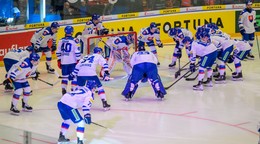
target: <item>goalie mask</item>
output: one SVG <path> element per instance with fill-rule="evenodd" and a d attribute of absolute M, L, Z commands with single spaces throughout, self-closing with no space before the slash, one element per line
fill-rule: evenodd
<path fill-rule="evenodd" d="M 133 34 L 129 34 L 125 37 L 127 38 L 127 43 L 128 45 L 134 42 L 134 35 Z"/>

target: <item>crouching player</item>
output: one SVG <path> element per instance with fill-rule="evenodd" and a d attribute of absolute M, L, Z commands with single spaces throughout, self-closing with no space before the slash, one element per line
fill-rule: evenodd
<path fill-rule="evenodd" d="M 29 46 L 26 49 L 26 50 L 19 49 L 15 50 L 16 49 L 12 50 L 8 51 L 8 52 L 4 57 L 3 59 L 5 67 L 6 73 L 7 71 L 6 77 L 9 77 L 11 71 L 15 68 L 19 67 L 19 66 L 24 60 L 24 59 L 28 58 L 31 53 L 34 49 L 33 47 Z M 8 82 L 5 86 L 5 90 L 8 91 L 12 91 L 13 89 L 13 88 Z"/>
<path fill-rule="evenodd" d="M 30 58 L 27 58 L 21 63 L 19 67 L 17 67 L 11 71 L 10 76 L 2 83 L 4 84 L 11 83 L 13 84 L 15 89 L 14 91 L 13 98 L 11 104 L 11 109 L 10 107 L 11 114 L 18 115 L 19 115 L 20 111 L 16 107 L 20 97 L 20 95 L 24 94 L 22 101 L 22 107 L 24 111 L 32 111 L 33 108 L 32 107 L 28 105 L 28 102 L 31 90 L 30 86 L 27 79 L 30 75 L 34 80 L 38 80 L 38 76 L 35 72 L 36 68 L 37 68 L 40 57 L 39 55 L 35 53 L 31 53 L 29 57 Z"/>
<path fill-rule="evenodd" d="M 94 100 L 93 94 L 91 88 L 92 83 L 87 83 L 87 85 L 85 86 L 80 87 L 75 91 L 68 93 L 65 94 L 60 100 L 57 105 L 63 121 L 61 125 L 61 129 L 59 137 L 58 142 L 67 142 L 71 141 L 69 139 L 65 137 L 66 133 L 70 126 L 70 122 L 72 121 L 73 123 L 77 124 L 77 144 L 83 144 L 84 133 L 85 127 L 85 123 L 87 124 L 91 124 L 91 116 L 90 111 L 92 104 Z M 78 110 L 78 109 L 82 108 L 82 110 L 84 114 L 84 118 L 82 118 L 82 117 Z"/>
<path fill-rule="evenodd" d="M 250 52 L 252 47 L 251 47 L 249 42 L 240 40 L 234 40 L 234 44 L 235 50 L 233 51 L 233 55 L 230 55 L 228 62 L 230 63 L 234 62 L 235 68 L 236 68 L 236 72 L 233 72 L 232 75 L 232 80 L 236 81 L 243 80 L 242 69 L 241 60 L 243 60 Z"/>
<path fill-rule="evenodd" d="M 206 33 L 204 33 L 200 36 L 202 36 L 201 41 L 195 42 L 197 41 L 192 41 L 189 37 L 185 37 L 183 41 L 183 43 L 187 46 L 191 46 L 191 50 L 190 51 L 191 55 L 190 60 L 191 61 L 190 66 L 190 70 L 191 72 L 195 72 L 196 67 L 195 69 L 196 56 L 200 56 L 199 67 L 198 84 L 193 86 L 193 89 L 196 90 L 203 90 L 202 79 L 203 80 L 205 73 L 205 69 L 207 69 L 207 81 L 203 83 L 204 84 L 207 86 L 212 87 L 212 68 L 211 68 L 215 61 L 217 57 L 217 47 L 210 42 L 210 36 Z"/>
<path fill-rule="evenodd" d="M 103 52 L 101 48 L 99 47 L 95 47 L 93 51 L 93 54 L 88 55 L 81 59 L 76 66 L 74 71 L 68 76 L 69 80 L 73 80 L 76 76 L 77 80 L 78 87 L 80 87 L 85 85 L 87 81 L 91 80 L 95 81 L 96 85 L 97 85 L 98 95 L 100 96 L 103 106 L 104 110 L 108 110 L 110 109 L 110 105 L 107 103 L 105 91 L 103 87 L 102 88 L 102 84 L 99 79 L 96 72 L 96 66 L 98 65 L 102 66 L 103 70 L 105 71 L 103 79 L 106 81 L 110 80 L 109 79 L 108 64 L 107 64 L 105 59 L 104 58 L 101 54 Z"/>
<path fill-rule="evenodd" d="M 157 63 L 158 61 L 156 57 L 152 52 L 146 51 L 145 51 L 144 47 L 139 47 L 139 51 L 134 53 L 132 56 L 131 60 L 131 64 L 133 67 L 132 73 L 129 78 L 124 90 L 122 93 L 123 96 L 125 96 L 126 100 L 130 100 L 133 96 L 135 92 L 138 87 L 138 82 L 144 78 L 142 77 L 147 77 L 151 84 L 155 92 L 155 94 L 157 97 L 158 98 L 163 99 L 166 94 L 166 92 L 158 74 Z"/>

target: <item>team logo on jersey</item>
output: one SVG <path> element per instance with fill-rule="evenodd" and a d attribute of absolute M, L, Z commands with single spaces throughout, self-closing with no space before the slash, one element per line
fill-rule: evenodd
<path fill-rule="evenodd" d="M 253 15 L 249 15 L 248 18 L 249 21 L 252 22 L 253 22 Z"/>
<path fill-rule="evenodd" d="M 153 39 L 153 37 L 148 37 L 147 39 L 148 41 L 152 41 Z"/>

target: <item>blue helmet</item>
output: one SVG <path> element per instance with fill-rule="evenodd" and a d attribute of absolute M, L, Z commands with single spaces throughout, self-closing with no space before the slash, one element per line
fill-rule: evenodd
<path fill-rule="evenodd" d="M 90 89 L 91 90 L 95 88 L 97 87 L 95 86 L 97 86 L 95 81 L 93 80 L 88 80 L 86 84 L 86 87 Z"/>
<path fill-rule="evenodd" d="M 57 23 L 59 22 L 52 22 L 51 25 L 52 28 L 57 28 L 61 26 Z"/>
<path fill-rule="evenodd" d="M 74 32 L 74 28 L 71 26 L 66 26 L 64 30 L 66 34 L 72 34 Z"/>
<path fill-rule="evenodd" d="M 93 49 L 93 53 L 103 52 L 102 48 L 98 47 L 96 47 Z"/>
<path fill-rule="evenodd" d="M 30 61 L 38 61 L 40 58 L 40 56 L 36 53 L 31 53 L 29 57 Z"/>
<path fill-rule="evenodd" d="M 155 22 L 151 22 L 150 25 L 150 29 L 156 29 L 157 27 L 157 26 Z"/>
<path fill-rule="evenodd" d="M 191 42 L 193 40 L 189 37 L 188 36 L 184 37 L 184 39 L 182 41 L 183 45 L 184 44 L 188 42 Z"/>
<path fill-rule="evenodd" d="M 171 28 L 168 32 L 169 35 L 171 36 L 175 36 L 177 33 L 177 29 L 175 28 Z"/>
<path fill-rule="evenodd" d="M 100 16 L 101 15 L 95 14 L 92 15 L 92 20 L 99 20 Z"/>
<path fill-rule="evenodd" d="M 252 0 L 246 0 L 245 4 L 248 5 L 250 5 L 251 4 L 252 6 Z"/>

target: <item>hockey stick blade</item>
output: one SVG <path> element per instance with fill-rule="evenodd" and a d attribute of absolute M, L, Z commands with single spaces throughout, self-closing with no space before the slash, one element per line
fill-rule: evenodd
<path fill-rule="evenodd" d="M 39 78 L 38 79 L 38 80 L 51 86 L 52 86 L 54 85 L 50 83 Z"/>
<path fill-rule="evenodd" d="M 190 78 L 188 77 L 184 80 L 188 81 L 192 81 L 196 80 L 197 76 L 198 78 L 198 73 L 194 78 Z"/>
<path fill-rule="evenodd" d="M 170 88 L 180 80 L 187 75 L 190 71 L 191 70 L 188 71 L 178 79 L 175 81 L 169 86 L 168 87 L 164 87 L 166 91 L 167 90 Z"/>
<path fill-rule="evenodd" d="M 114 133 L 114 131 L 109 128 L 97 123 L 93 122 L 90 122 L 93 124 L 106 129 L 112 133 Z"/>

